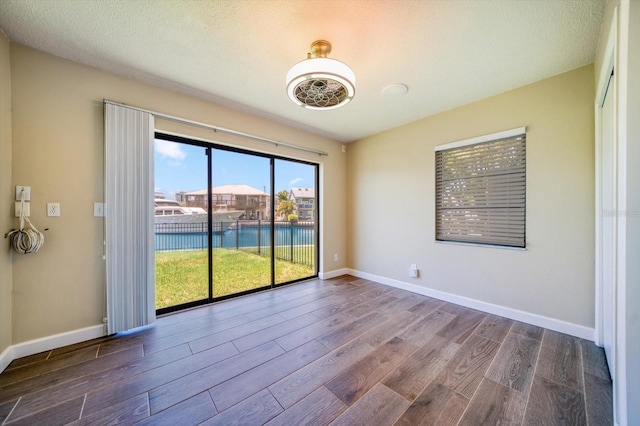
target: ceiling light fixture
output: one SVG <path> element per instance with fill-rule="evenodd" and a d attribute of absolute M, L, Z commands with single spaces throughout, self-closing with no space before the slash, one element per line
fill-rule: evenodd
<path fill-rule="evenodd" d="M 293 102 L 305 108 L 326 110 L 341 107 L 351 101 L 355 94 L 355 75 L 351 68 L 342 62 L 327 57 L 331 50 L 331 44 L 324 40 L 318 40 L 313 42 L 307 55 L 307 59 L 294 65 L 287 74 L 287 94 Z"/>

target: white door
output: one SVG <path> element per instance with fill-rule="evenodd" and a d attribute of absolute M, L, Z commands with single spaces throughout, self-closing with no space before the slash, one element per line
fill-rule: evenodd
<path fill-rule="evenodd" d="M 612 378 L 614 374 L 613 363 L 613 344 L 615 336 L 614 323 L 615 310 L 616 254 L 616 246 L 615 233 L 617 218 L 616 182 L 615 177 L 616 163 L 616 151 L 614 133 L 614 100 L 613 87 L 614 77 L 612 73 L 601 111 L 601 140 L 602 144 L 601 161 L 601 171 L 602 229 L 602 310 L 603 342 L 609 368 Z"/>

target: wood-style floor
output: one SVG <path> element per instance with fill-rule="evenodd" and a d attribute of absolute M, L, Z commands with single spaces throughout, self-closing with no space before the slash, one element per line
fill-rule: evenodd
<path fill-rule="evenodd" d="M 126 336 L 102 338 L 15 360 L 0 376 L 0 425 L 74 424 L 223 425 L 237 424 L 258 425 L 415 425 L 420 424 L 497 425 L 611 425 L 612 396 L 611 383 L 602 350 L 588 341 L 346 275 L 331 281 L 310 281 L 160 318 L 152 328 Z"/>

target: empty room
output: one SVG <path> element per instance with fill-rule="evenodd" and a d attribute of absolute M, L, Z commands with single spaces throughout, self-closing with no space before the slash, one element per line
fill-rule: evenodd
<path fill-rule="evenodd" d="M 152 0 L 109 2 L 91 0 L 5 0 L 0 3 L 0 285 L 0 425 L 130 424 L 177 425 L 640 425 L 640 190 L 640 2 L 633 0 Z"/>

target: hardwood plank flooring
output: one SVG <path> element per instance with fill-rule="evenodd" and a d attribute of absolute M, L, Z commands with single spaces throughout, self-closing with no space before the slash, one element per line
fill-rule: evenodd
<path fill-rule="evenodd" d="M 517 424 L 611 425 L 612 421 L 612 388 L 603 350 L 585 340 L 390 287 L 364 279 L 344 276 L 333 279 L 308 281 L 158 318 L 154 326 L 138 333 L 95 339 L 14 360 L 0 376 L 0 425 L 127 424 L 158 425 L 259 425 L 314 425 Z"/>
<path fill-rule="evenodd" d="M 494 360 L 489 370 L 486 375 L 487 378 L 523 393 L 528 393 L 531 383 L 533 379 L 534 369 L 539 350 L 540 342 L 536 340 L 520 335 L 513 333 L 509 333 Z"/>
<path fill-rule="evenodd" d="M 484 378 L 459 423 L 460 426 L 493 425 L 505 425 L 520 424 L 525 407 L 526 402 L 524 394 L 504 386 L 489 379 Z"/>

